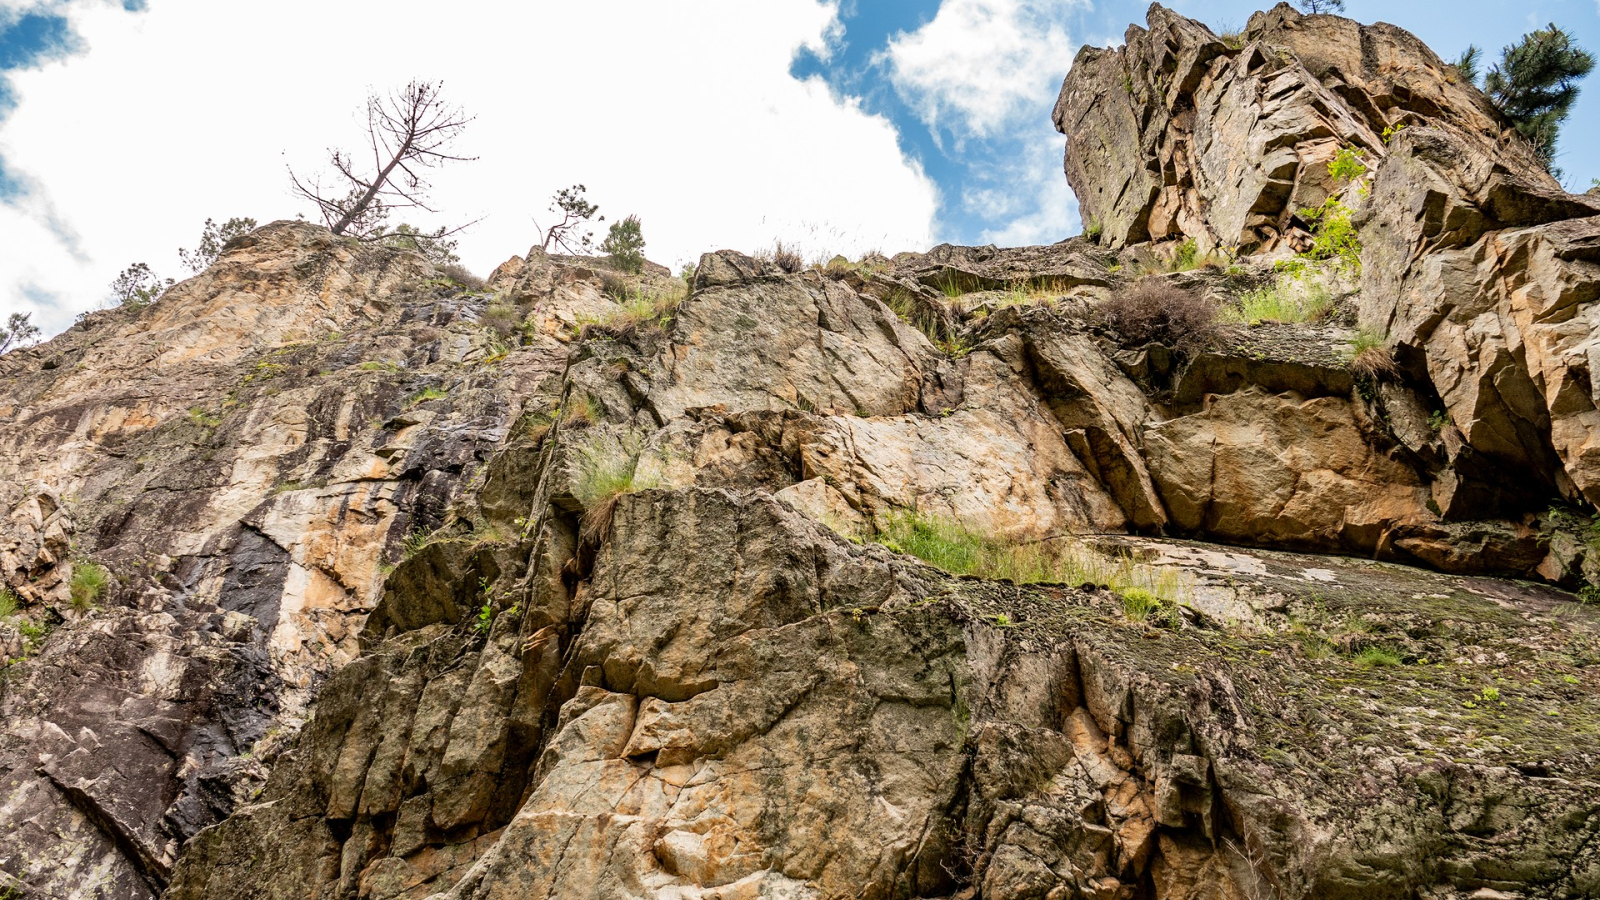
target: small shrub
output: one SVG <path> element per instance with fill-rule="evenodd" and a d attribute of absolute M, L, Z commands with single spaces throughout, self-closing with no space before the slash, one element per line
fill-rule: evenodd
<path fill-rule="evenodd" d="M 452 262 L 439 266 L 438 271 L 445 279 L 468 291 L 475 292 L 483 291 L 486 285 L 485 281 L 458 263 Z"/>
<path fill-rule="evenodd" d="M 1310 226 L 1313 236 L 1313 247 L 1298 255 L 1300 258 L 1319 261 L 1333 261 L 1357 275 L 1361 269 L 1360 254 L 1362 249 L 1357 231 L 1352 221 L 1350 208 L 1334 197 L 1330 197 L 1321 206 L 1302 209 L 1299 214 Z"/>
<path fill-rule="evenodd" d="M 1098 244 L 1103 234 L 1103 225 L 1098 219 L 1089 221 L 1084 229 L 1083 235 L 1088 241 Z"/>
<path fill-rule="evenodd" d="M 1449 414 L 1443 410 L 1437 410 L 1429 414 L 1428 422 L 1431 429 L 1437 433 L 1442 431 L 1445 426 L 1454 424 Z"/>
<path fill-rule="evenodd" d="M 607 255 L 613 266 L 622 271 L 637 274 L 643 271 L 645 259 L 642 251 L 645 246 L 640 219 L 634 215 L 630 215 L 625 218 L 612 224 L 605 239 L 601 243 L 600 250 Z"/>
<path fill-rule="evenodd" d="M 96 563 L 85 561 L 73 562 L 69 585 L 70 599 L 73 609 L 81 613 L 87 611 L 95 606 L 109 580 L 109 574 L 105 568 Z"/>
<path fill-rule="evenodd" d="M 609 537 L 616 503 L 622 495 L 654 487 L 654 482 L 641 479 L 636 471 L 642 451 L 642 439 L 633 432 L 619 437 L 598 432 L 589 440 L 576 448 L 576 475 L 572 489 L 573 497 L 585 508 L 581 523 L 582 539 L 592 545 L 599 545 Z"/>
<path fill-rule="evenodd" d="M 660 292 L 636 288 L 627 288 L 622 291 L 620 296 L 612 295 L 621 308 L 608 311 L 599 317 L 582 317 L 579 322 L 581 338 L 587 339 L 597 332 L 616 338 L 625 338 L 637 332 L 641 327 L 652 326 L 664 329 L 670 322 L 678 307 L 686 297 L 686 291 L 676 290 Z"/>
<path fill-rule="evenodd" d="M 1343 183 L 1351 181 L 1364 175 L 1368 170 L 1363 160 L 1361 152 L 1352 148 L 1343 148 L 1337 152 L 1333 160 L 1328 163 L 1328 169 L 1330 176 L 1334 178 L 1336 183 Z"/>
<path fill-rule="evenodd" d="M 1135 345 L 1158 343 L 1191 353 L 1200 351 L 1214 344 L 1219 335 L 1216 325 L 1218 311 L 1215 305 L 1201 296 L 1158 279 L 1146 278 L 1115 294 L 1098 308 L 1101 320 L 1125 341 Z"/>
<path fill-rule="evenodd" d="M 204 408 L 198 407 L 192 407 L 187 410 L 190 420 L 194 423 L 205 428 L 217 428 L 221 423 L 221 418 L 208 412 Z"/>

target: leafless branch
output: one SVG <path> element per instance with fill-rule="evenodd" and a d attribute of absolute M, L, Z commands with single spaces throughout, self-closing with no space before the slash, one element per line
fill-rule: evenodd
<path fill-rule="evenodd" d="M 380 228 L 391 209 L 414 208 L 435 212 L 426 197 L 431 187 L 425 171 L 452 162 L 476 159 L 449 152 L 447 148 L 473 119 L 441 99 L 443 82 L 412 81 L 402 90 L 383 97 L 373 93 L 367 101 L 367 139 L 374 158 L 370 175 L 358 172 L 351 156 L 342 150 L 329 150 L 335 185 L 326 189 L 318 177 L 304 178 L 290 170 L 293 193 L 313 203 L 326 224 L 336 234 L 363 237 Z"/>

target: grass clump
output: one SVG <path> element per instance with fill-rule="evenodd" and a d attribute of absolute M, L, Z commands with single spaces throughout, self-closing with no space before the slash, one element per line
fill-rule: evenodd
<path fill-rule="evenodd" d="M 569 397 L 564 407 L 559 410 L 560 420 L 563 424 L 574 429 L 579 429 L 591 427 L 599 421 L 599 415 L 594 402 L 587 393 L 573 392 Z"/>
<path fill-rule="evenodd" d="M 109 580 L 109 573 L 104 567 L 96 563 L 87 561 L 73 562 L 69 586 L 70 601 L 73 609 L 80 613 L 86 612 L 95 607 Z"/>
<path fill-rule="evenodd" d="M 1361 329 L 1350 341 L 1344 353 L 1350 368 L 1357 378 L 1375 382 L 1397 378 L 1401 373 L 1391 353 L 1386 347 L 1387 336 L 1367 329 Z"/>
<path fill-rule="evenodd" d="M 959 522 L 910 512 L 893 515 L 880 525 L 872 540 L 896 552 L 911 555 L 953 574 L 1008 580 L 1021 584 L 1045 583 L 1105 587 L 1117 593 L 1129 617 L 1142 622 L 1158 611 L 1173 612 L 1178 605 L 1187 603 L 1191 588 L 1178 569 L 1138 563 L 1128 556 L 1108 554 L 1074 541 L 1017 543 L 978 531 Z"/>
<path fill-rule="evenodd" d="M 20 603 L 15 593 L 8 588 L 0 587 L 0 622 L 16 616 L 20 608 Z"/>
<path fill-rule="evenodd" d="M 618 303 L 618 308 L 596 317 L 584 317 L 579 320 L 580 337 L 587 339 L 597 333 L 620 339 L 628 337 L 647 327 L 665 329 L 670 323 L 678 307 L 686 296 L 687 290 L 649 291 L 642 288 L 624 286 L 615 291 L 605 291 Z"/>
<path fill-rule="evenodd" d="M 575 448 L 575 468 L 572 495 L 584 509 L 580 527 L 582 539 L 594 547 L 609 538 L 616 503 L 624 495 L 654 487 L 655 480 L 641 477 L 638 472 L 638 463 L 643 450 L 642 438 L 632 432 L 619 436 L 596 432 L 589 440 Z"/>
<path fill-rule="evenodd" d="M 405 403 L 406 408 L 411 408 L 421 403 L 446 397 L 448 394 L 444 389 L 438 386 L 429 386 L 412 395 Z"/>
<path fill-rule="evenodd" d="M 1302 291 L 1293 289 L 1281 281 L 1269 286 L 1238 294 L 1235 298 L 1237 305 L 1226 306 L 1219 314 L 1223 321 L 1239 324 L 1256 324 L 1262 322 L 1297 323 L 1324 321 L 1334 312 L 1334 303 L 1331 294 L 1320 285 L 1308 285 Z"/>
<path fill-rule="evenodd" d="M 1403 664 L 1402 658 L 1392 650 L 1379 646 L 1369 646 L 1360 651 L 1355 657 L 1356 664 L 1367 668 L 1396 667 Z"/>
<path fill-rule="evenodd" d="M 1178 287 L 1160 279 L 1145 278 L 1114 295 L 1098 309 L 1100 320 L 1126 342 L 1135 345 L 1157 343 L 1187 352 L 1198 352 L 1214 344 L 1219 336 L 1217 328 L 1218 309 L 1215 304 L 1196 293 Z"/>

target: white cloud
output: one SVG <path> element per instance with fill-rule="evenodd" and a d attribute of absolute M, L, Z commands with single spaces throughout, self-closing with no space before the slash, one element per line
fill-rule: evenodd
<path fill-rule="evenodd" d="M 1062 143 L 1060 136 L 1051 132 L 1041 134 L 1020 145 L 1018 156 L 980 170 L 977 178 L 985 186 L 965 193 L 963 205 L 988 221 L 1005 221 L 1005 226 L 984 231 L 979 240 L 1003 246 L 1017 246 L 1055 243 L 1081 231 L 1076 200 L 1064 176 L 1061 159 Z"/>
<path fill-rule="evenodd" d="M 0 156 L 42 189 L 22 206 L 0 206 L 0 313 L 27 309 L 50 332 L 101 301 L 116 271 L 137 259 L 177 276 L 176 247 L 193 245 L 204 219 L 248 215 L 264 221 L 306 211 L 290 197 L 284 166 L 315 167 L 327 146 L 356 146 L 361 135 L 356 113 L 369 88 L 385 89 L 413 77 L 445 79 L 447 96 L 475 115 L 461 149 L 481 160 L 439 172 L 434 199 L 455 221 L 487 217 L 460 239 L 465 264 L 482 273 L 535 242 L 534 215 L 542 219 L 554 190 L 581 181 L 609 219 L 635 212 L 643 219 L 649 257 L 673 265 L 719 247 L 755 248 L 779 236 L 812 243 L 816 252 L 922 248 L 929 242 L 937 192 L 929 179 L 900 153 L 892 124 L 787 73 L 796 47 L 826 53 L 840 34 L 835 5 L 814 0 L 706 0 L 668 4 L 652 0 L 599 0 L 585 4 L 461 2 L 446 10 L 421 0 L 345 3 L 299 0 L 244 5 L 201 0 L 152 0 L 148 13 L 133 16 L 109 4 L 73 8 L 88 53 L 12 77 L 20 105 L 0 126 Z M 86 259 L 76 259 L 54 232 L 76 231 Z"/>
<path fill-rule="evenodd" d="M 1087 6 L 1086 0 L 944 0 L 934 18 L 915 32 L 898 34 L 878 58 L 888 66 L 890 79 L 903 98 L 936 133 L 943 126 L 981 138 L 995 137 L 1023 116 L 1036 112 L 1041 96 L 1053 97 L 1077 50 L 1062 24 L 1069 11 Z"/>

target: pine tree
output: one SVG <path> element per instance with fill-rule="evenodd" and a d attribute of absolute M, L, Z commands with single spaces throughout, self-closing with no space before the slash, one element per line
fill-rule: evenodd
<path fill-rule="evenodd" d="M 1484 80 L 1484 89 L 1494 103 L 1511 121 L 1516 130 L 1528 140 L 1552 174 L 1560 174 L 1554 163 L 1559 130 L 1580 92 L 1576 82 L 1588 75 L 1595 65 L 1594 57 L 1574 43 L 1570 34 L 1551 23 L 1547 28 L 1525 34 L 1518 43 L 1504 48 L 1501 62 L 1490 69 Z"/>
<path fill-rule="evenodd" d="M 1308 14 L 1324 14 L 1341 13 L 1345 11 L 1345 0 L 1295 0 L 1303 13 Z"/>
<path fill-rule="evenodd" d="M 638 273 L 643 270 L 644 257 L 642 251 L 646 243 L 642 236 L 641 223 L 637 216 L 629 215 L 624 219 L 611 225 L 606 237 L 600 246 L 601 251 L 607 254 L 616 267 L 627 272 Z"/>

